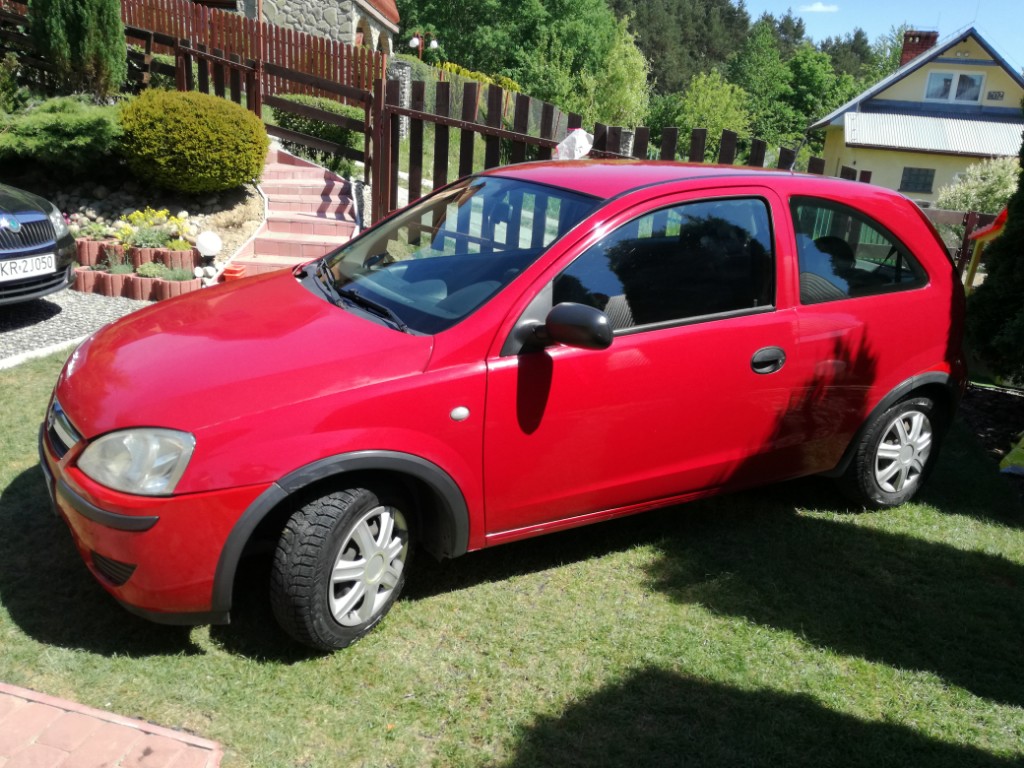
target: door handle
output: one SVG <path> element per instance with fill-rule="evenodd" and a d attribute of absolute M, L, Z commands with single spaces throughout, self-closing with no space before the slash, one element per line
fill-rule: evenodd
<path fill-rule="evenodd" d="M 768 374 L 776 372 L 782 368 L 786 361 L 786 355 L 783 349 L 776 347 L 766 347 L 755 352 L 751 360 L 751 367 L 754 372 L 758 374 Z"/>

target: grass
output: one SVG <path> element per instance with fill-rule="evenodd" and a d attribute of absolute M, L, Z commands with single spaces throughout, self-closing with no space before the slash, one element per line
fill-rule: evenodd
<path fill-rule="evenodd" d="M 419 559 L 406 596 L 377 630 L 352 648 L 329 656 L 307 656 L 276 629 L 265 601 L 265 572 L 256 564 L 243 573 L 250 586 L 230 627 L 170 628 L 147 624 L 115 605 L 84 570 L 63 523 L 50 514 L 35 451 L 36 428 L 62 361 L 57 355 L 0 372 L 5 407 L 0 410 L 0 680 L 216 739 L 227 746 L 226 766 L 656 766 L 1012 766 L 1024 762 L 1024 511 L 967 432 L 956 428 L 921 502 L 883 513 L 849 514 L 824 482 L 804 481 L 702 502 L 473 554 L 444 564 Z"/>

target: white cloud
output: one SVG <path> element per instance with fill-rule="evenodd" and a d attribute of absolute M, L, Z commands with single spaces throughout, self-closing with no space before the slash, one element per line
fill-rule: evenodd
<path fill-rule="evenodd" d="M 838 4 L 825 4 L 819 0 L 819 1 L 809 5 L 800 6 L 798 10 L 805 13 L 833 13 L 838 12 L 839 8 Z"/>

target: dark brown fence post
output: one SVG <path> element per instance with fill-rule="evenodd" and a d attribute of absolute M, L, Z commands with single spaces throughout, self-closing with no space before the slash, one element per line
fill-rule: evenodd
<path fill-rule="evenodd" d="M 422 196 L 422 187 L 424 147 L 424 126 L 423 119 L 415 118 L 410 118 L 409 129 L 409 190 L 408 199 L 410 203 Z M 412 85 L 410 109 L 420 112 L 424 111 L 425 103 L 425 89 L 426 85 L 424 81 L 414 81 Z"/>
<path fill-rule="evenodd" d="M 545 139 L 554 140 L 554 119 L 555 109 L 553 104 L 545 102 L 542 107 L 541 114 L 540 133 L 540 137 Z M 544 160 L 550 160 L 552 156 L 552 149 L 549 147 L 541 147 L 539 151 L 539 159 Z"/>
<path fill-rule="evenodd" d="M 607 126 L 601 123 L 595 123 L 593 131 L 593 136 L 594 136 L 592 149 L 597 152 L 602 153 L 607 151 Z"/>
<path fill-rule="evenodd" d="M 796 152 L 790 148 L 780 147 L 777 168 L 788 170 L 792 168 L 796 160 Z"/>
<path fill-rule="evenodd" d="M 618 126 L 612 126 L 607 129 L 607 151 L 608 151 L 617 155 L 622 155 L 622 128 Z"/>
<path fill-rule="evenodd" d="M 707 130 L 702 128 L 692 129 L 688 156 L 689 162 L 702 163 L 705 161 L 705 155 L 707 134 Z"/>
<path fill-rule="evenodd" d="M 650 138 L 650 129 L 644 125 L 635 129 L 634 136 L 633 149 L 632 153 L 634 157 L 646 160 Z"/>
<path fill-rule="evenodd" d="M 763 167 L 766 154 L 766 143 L 760 139 L 752 139 L 750 154 L 746 165 L 752 167 Z"/>
<path fill-rule="evenodd" d="M 808 172 L 812 174 L 824 175 L 825 171 L 825 162 L 823 158 L 815 157 L 811 157 L 808 163 Z"/>
<path fill-rule="evenodd" d="M 491 84 L 488 88 L 486 124 L 490 127 L 500 129 L 502 125 L 502 109 L 504 92 L 499 86 Z M 493 168 L 499 166 L 501 161 L 500 154 L 500 147 L 501 139 L 497 136 L 486 136 L 485 141 L 485 168 Z"/>
<path fill-rule="evenodd" d="M 518 134 L 527 134 L 529 130 L 529 119 L 530 97 L 520 93 L 515 96 L 515 108 L 513 118 L 513 130 Z M 527 144 L 519 140 L 514 140 L 509 158 L 513 164 L 525 162 L 527 154 Z"/>
<path fill-rule="evenodd" d="M 436 124 L 434 134 L 434 149 L 433 182 L 435 189 L 447 183 L 448 177 L 450 142 L 450 130 L 447 125 Z M 435 87 L 435 113 L 445 117 L 449 117 L 450 109 L 450 82 L 438 82 Z"/>
<path fill-rule="evenodd" d="M 840 172 L 840 178 L 848 180 L 856 180 L 857 176 L 856 169 L 848 166 L 842 166 Z"/>
<path fill-rule="evenodd" d="M 472 173 L 474 153 L 475 133 L 470 130 L 462 129 L 460 138 L 459 177 L 467 176 Z M 474 82 L 466 82 L 463 89 L 463 98 L 462 121 L 469 123 L 475 123 L 477 114 L 477 100 L 479 85 Z"/>
<path fill-rule="evenodd" d="M 192 57 L 188 51 L 191 47 L 190 41 L 185 39 L 181 39 L 176 49 L 176 87 L 178 91 L 191 91 L 194 87 L 192 67 Z"/>
<path fill-rule="evenodd" d="M 400 153 L 400 121 L 392 118 L 389 122 L 389 135 L 387 141 L 389 151 L 386 157 L 389 164 L 388 175 L 388 214 L 398 208 L 399 171 Z M 385 92 L 385 99 L 386 107 L 399 107 L 401 99 L 401 86 L 399 80 L 388 80 Z"/>
<path fill-rule="evenodd" d="M 872 171 L 866 170 L 861 170 L 858 176 L 858 180 L 863 183 L 870 183 L 872 176 Z"/>
<path fill-rule="evenodd" d="M 679 129 L 675 127 L 663 128 L 661 137 L 660 160 L 675 160 L 677 150 L 679 135 Z"/>
<path fill-rule="evenodd" d="M 721 138 L 718 160 L 720 164 L 730 165 L 734 163 L 736 155 L 738 135 L 735 132 L 727 130 L 723 130 Z"/>

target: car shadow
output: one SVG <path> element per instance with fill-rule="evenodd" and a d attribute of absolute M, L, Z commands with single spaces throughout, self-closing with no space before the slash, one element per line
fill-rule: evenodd
<path fill-rule="evenodd" d="M 28 636 L 41 643 L 110 656 L 144 657 L 158 655 L 194 654 L 203 652 L 190 640 L 190 628 L 157 625 L 134 616 L 118 605 L 95 581 L 81 560 L 65 523 L 52 513 L 42 473 L 37 465 L 17 475 L 0 496 L 0 601 L 14 623 Z"/>
<path fill-rule="evenodd" d="M 59 305 L 44 298 L 40 298 L 26 302 L 0 307 L 0 333 L 15 331 L 30 327 L 50 319 L 61 313 L 62 309 Z"/>
<path fill-rule="evenodd" d="M 504 768 L 529 768 L 554 765 L 618 768 L 622 766 L 689 766 L 693 768 L 776 767 L 797 768 L 907 766 L 995 768 L 1020 764 L 1015 760 L 998 757 L 975 748 L 932 740 L 911 729 L 890 723 L 872 722 L 825 709 L 811 697 L 760 690 L 741 690 L 660 669 L 642 669 L 574 704 L 558 716 L 541 716 L 525 729 Z"/>

